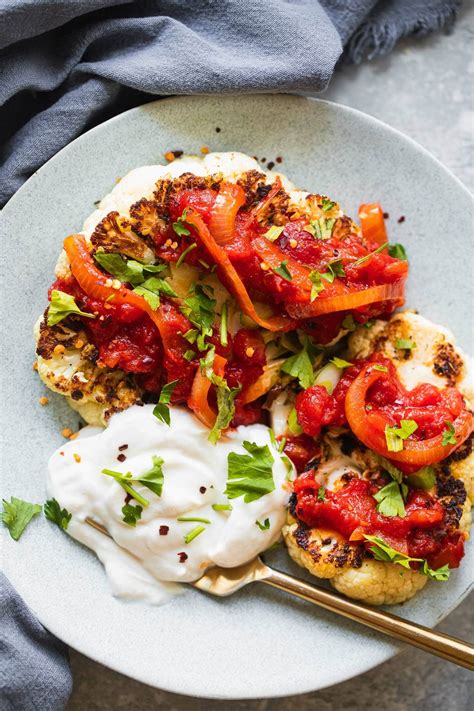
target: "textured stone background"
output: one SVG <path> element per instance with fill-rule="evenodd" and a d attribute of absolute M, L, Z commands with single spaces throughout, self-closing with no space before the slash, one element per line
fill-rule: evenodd
<path fill-rule="evenodd" d="M 473 191 L 474 181 L 473 129 L 474 123 L 473 83 L 474 75 L 474 8 L 464 8 L 452 34 L 404 42 L 391 56 L 355 67 L 346 65 L 340 68 L 324 98 L 357 108 L 384 121 L 415 139 L 429 150 L 449 168 Z M 390 661 L 355 679 L 313 694 L 290 698 L 251 701 L 223 702 L 194 699 L 150 688 L 110 670 L 75 652 L 70 652 L 74 676 L 74 689 L 67 711 L 151 710 L 178 711 L 222 711 L 229 709 L 255 711 L 290 711 L 297 705 L 299 710 L 338 711 L 345 709 L 363 709 L 367 711 L 403 711 L 414 708 L 418 711 L 468 711 L 473 690 L 472 677 L 467 671 L 410 648 Z M 440 630 L 467 639 L 474 637 L 474 623 L 471 600 L 466 601 L 440 625 Z M 319 651 L 315 648 L 315 665 Z"/>

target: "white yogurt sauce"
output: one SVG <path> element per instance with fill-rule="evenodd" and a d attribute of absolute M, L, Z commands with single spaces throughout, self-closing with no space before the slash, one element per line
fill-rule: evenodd
<path fill-rule="evenodd" d="M 278 540 L 285 518 L 289 496 L 288 469 L 271 440 L 269 429 L 262 425 L 242 426 L 230 432 L 213 445 L 207 439 L 209 432 L 190 412 L 179 408 L 171 408 L 171 427 L 167 426 L 153 415 L 153 405 L 131 407 L 112 417 L 106 430 L 85 426 L 78 438 L 65 444 L 52 455 L 49 464 L 48 493 L 73 515 L 66 532 L 96 552 L 104 565 L 114 594 L 123 597 L 159 603 L 180 589 L 174 583 L 195 581 L 212 565 L 231 567 L 240 565 L 256 556 Z M 245 441 L 268 446 L 274 461 L 272 468 L 275 490 L 247 504 L 242 496 L 229 501 L 224 493 L 227 481 L 229 453 L 248 454 L 241 445 Z M 139 483 L 134 483 L 133 488 L 149 501 L 135 527 L 124 524 L 122 511 L 126 493 L 115 479 L 100 473 L 105 468 L 138 476 L 152 469 L 152 455 L 161 456 L 164 481 L 160 497 Z M 93 519 L 109 530 L 111 540 L 85 522 L 86 516 Z M 187 545 L 183 537 L 201 524 L 205 530 Z M 179 522 L 177 517 L 204 518 L 211 523 Z M 232 511 L 214 511 L 212 504 L 231 504 Z M 256 522 L 264 523 L 269 518 L 269 530 L 261 530 Z M 121 453 L 127 457 L 122 463 L 117 458 Z M 126 443 L 127 449 L 119 450 Z"/>

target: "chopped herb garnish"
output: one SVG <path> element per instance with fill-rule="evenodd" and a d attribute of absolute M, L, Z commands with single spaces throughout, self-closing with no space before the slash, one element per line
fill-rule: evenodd
<path fill-rule="evenodd" d="M 200 332 L 196 329 L 189 329 L 184 335 L 183 333 L 183 337 L 191 343 L 195 343 Z"/>
<path fill-rule="evenodd" d="M 228 305 L 225 301 L 222 306 L 221 312 L 220 333 L 220 342 L 223 347 L 227 346 L 228 344 L 227 317 L 228 319 Z"/>
<path fill-rule="evenodd" d="M 212 509 L 216 511 L 232 511 L 233 509 L 232 505 L 228 504 L 212 504 Z"/>
<path fill-rule="evenodd" d="M 318 489 L 317 498 L 318 501 L 324 502 L 326 498 L 325 489 L 325 487 L 324 486 L 320 486 Z"/>
<path fill-rule="evenodd" d="M 329 362 L 336 366 L 338 368 L 343 369 L 349 367 L 353 365 L 352 363 L 340 358 L 336 357 L 333 357 Z"/>
<path fill-rule="evenodd" d="M 186 221 L 187 209 L 185 208 L 181 216 L 177 218 L 177 221 L 172 224 L 173 229 L 178 236 L 189 236 L 191 231 L 182 224 Z"/>
<path fill-rule="evenodd" d="M 374 364 L 373 366 L 373 370 L 380 371 L 378 372 L 388 373 L 388 367 L 378 364 Z"/>
<path fill-rule="evenodd" d="M 53 289 L 51 293 L 51 301 L 48 309 L 47 326 L 54 326 L 62 320 L 72 314 L 89 318 L 95 318 L 94 314 L 83 312 L 77 305 L 73 296 L 60 290 Z"/>
<path fill-rule="evenodd" d="M 124 490 L 128 494 L 137 501 L 144 507 L 149 506 L 149 501 L 139 494 L 131 485 L 133 483 L 139 480 L 134 480 L 131 472 L 123 473 L 108 469 L 103 469 L 100 473 L 114 478 L 117 482 Z"/>
<path fill-rule="evenodd" d="M 309 278 L 312 284 L 311 292 L 310 296 L 310 300 L 312 303 L 315 299 L 323 289 L 324 287 L 321 280 L 321 276 L 320 272 L 312 270 L 309 274 Z"/>
<path fill-rule="evenodd" d="M 302 434 L 303 430 L 301 426 L 299 425 L 297 417 L 297 413 L 296 408 L 292 408 L 288 416 L 288 422 L 287 420 L 288 428 L 292 435 L 298 436 L 298 435 Z"/>
<path fill-rule="evenodd" d="M 208 440 L 215 445 L 221 434 L 222 430 L 226 429 L 230 425 L 235 413 L 235 401 L 236 395 L 240 392 L 241 387 L 230 389 L 228 386 L 226 381 L 223 382 L 226 384 L 217 386 L 217 415 L 215 423 L 208 437 Z"/>
<path fill-rule="evenodd" d="M 199 535 L 206 530 L 205 527 L 201 526 L 197 526 L 190 532 L 184 536 L 184 541 L 187 545 L 188 544 L 194 540 Z"/>
<path fill-rule="evenodd" d="M 54 498 L 45 502 L 43 509 L 44 514 L 47 519 L 54 523 L 63 530 L 67 529 L 72 516 L 65 508 L 61 509 L 60 505 L 57 500 Z"/>
<path fill-rule="evenodd" d="M 375 250 L 353 262 L 351 266 L 359 266 L 365 263 L 373 256 L 381 252 L 388 246 L 388 242 L 382 245 Z"/>
<path fill-rule="evenodd" d="M 429 568 L 427 561 L 419 558 L 412 558 L 394 549 L 390 546 L 382 539 L 376 536 L 365 534 L 364 538 L 372 544 L 370 550 L 376 560 L 398 564 L 407 569 L 411 569 L 410 562 L 417 562 L 424 563 L 419 572 L 435 580 L 444 581 L 448 579 L 450 572 L 448 566 L 444 566 L 436 570 Z"/>
<path fill-rule="evenodd" d="M 346 276 L 344 268 L 342 264 L 342 259 L 338 259 L 328 263 L 327 266 L 328 272 L 321 275 L 324 278 L 330 283 L 332 283 L 336 277 L 344 277 Z"/>
<path fill-rule="evenodd" d="M 249 454 L 238 454 L 232 451 L 228 456 L 228 479 L 225 494 L 231 499 L 243 496 L 246 504 L 258 499 L 274 490 L 273 467 L 274 459 L 267 445 L 260 446 L 244 440 L 243 447 Z"/>
<path fill-rule="evenodd" d="M 397 243 L 395 244 L 389 245 L 388 250 L 389 254 L 391 257 L 406 261 L 407 257 L 406 251 L 403 245 Z"/>
<path fill-rule="evenodd" d="M 293 377 L 298 379 L 301 388 L 306 389 L 312 385 L 314 381 L 314 373 L 312 364 L 307 345 L 305 345 L 302 350 L 287 359 L 281 366 L 281 371 Z"/>
<path fill-rule="evenodd" d="M 442 442 L 442 446 L 454 445 L 457 444 L 457 439 L 455 434 L 455 430 L 452 422 L 448 421 L 445 421 L 446 428 L 443 432 Z"/>
<path fill-rule="evenodd" d="M 398 338 L 395 343 L 395 347 L 398 349 L 411 350 L 416 348 L 416 343 L 410 340 L 406 339 L 402 339 Z"/>
<path fill-rule="evenodd" d="M 285 229 L 284 226 L 280 226 L 272 225 L 263 236 L 271 242 L 275 242 Z"/>
<path fill-rule="evenodd" d="M 190 361 L 193 359 L 196 354 L 195 351 L 191 350 L 186 350 L 183 356 L 185 360 Z"/>
<path fill-rule="evenodd" d="M 192 243 L 182 252 L 178 259 L 176 263 L 176 267 L 179 267 L 183 262 L 186 256 L 197 247 L 197 243 Z"/>
<path fill-rule="evenodd" d="M 374 498 L 378 503 L 376 510 L 381 514 L 388 517 L 392 517 L 397 516 L 402 518 L 406 515 L 404 503 L 399 484 L 395 481 L 392 481 L 374 494 Z"/>
<path fill-rule="evenodd" d="M 435 471 L 432 466 L 426 466 L 421 469 L 407 476 L 406 480 L 411 487 L 424 490 L 428 490 L 434 487 L 436 483 L 436 475 Z"/>
<path fill-rule="evenodd" d="M 369 319 L 364 325 L 365 328 L 369 329 L 373 327 L 375 323 L 375 319 Z"/>
<path fill-rule="evenodd" d="M 153 409 L 153 415 L 169 426 L 170 424 L 170 414 L 169 405 L 173 391 L 178 383 L 177 379 L 166 384 L 161 390 L 158 402 Z"/>
<path fill-rule="evenodd" d="M 176 293 L 168 283 L 166 280 L 158 277 L 150 277 L 141 284 L 133 289 L 134 292 L 144 297 L 154 311 L 160 306 L 160 294 L 162 293 L 167 296 L 173 297 L 177 297 Z"/>
<path fill-rule="evenodd" d="M 287 267 L 288 261 L 289 260 L 283 260 L 279 266 L 274 268 L 273 271 L 281 277 L 287 281 L 292 281 L 292 276 L 290 272 Z"/>
<path fill-rule="evenodd" d="M 167 268 L 167 264 L 163 263 L 155 265 L 141 263 L 135 260 L 130 260 L 126 259 L 121 255 L 116 253 L 96 252 L 94 256 L 95 261 L 107 272 L 122 282 L 131 284 L 133 286 L 137 286 L 145 281 L 146 277 L 146 273 L 150 274 L 159 273 Z"/>
<path fill-rule="evenodd" d="M 388 451 L 397 452 L 403 450 L 403 441 L 410 437 L 418 428 L 418 424 L 413 420 L 400 420 L 400 427 L 390 427 L 387 425 L 385 429 L 385 435 Z"/>
<path fill-rule="evenodd" d="M 209 297 L 205 292 L 205 286 L 196 284 L 192 289 L 189 296 L 185 298 L 181 310 L 190 321 L 201 330 L 201 336 L 212 335 L 212 328 L 215 317 L 215 312 L 216 300 Z"/>
<path fill-rule="evenodd" d="M 127 524 L 133 527 L 136 527 L 137 521 L 141 519 L 141 516 L 143 509 L 140 505 L 125 504 L 122 508 L 123 518 L 122 520 Z"/>
<path fill-rule="evenodd" d="M 136 480 L 149 489 L 158 496 L 161 496 L 164 480 L 164 475 L 162 469 L 164 462 L 163 458 L 153 454 L 152 459 L 152 468 L 148 471 L 138 477 Z"/>
<path fill-rule="evenodd" d="M 270 522 L 269 518 L 266 518 L 262 524 L 259 520 L 256 520 L 256 524 L 259 528 L 260 530 L 265 531 L 270 529 Z"/>
<path fill-rule="evenodd" d="M 1 514 L 1 519 L 3 523 L 8 529 L 11 537 L 15 540 L 19 540 L 25 529 L 35 515 L 41 512 L 42 506 L 38 504 L 34 504 L 14 497 L 11 497 L 9 502 L 3 498 L 3 511 Z"/>
<path fill-rule="evenodd" d="M 344 319 L 342 323 L 342 327 L 347 330 L 352 332 L 356 330 L 357 326 L 353 316 L 349 313 Z"/>
<path fill-rule="evenodd" d="M 200 523 L 211 524 L 211 521 L 208 519 L 196 517 L 178 517 L 177 520 L 179 522 L 196 522 Z"/>
<path fill-rule="evenodd" d="M 327 212 L 331 210 L 335 207 L 336 203 L 330 200 L 326 197 L 322 197 L 322 202 L 321 207 L 324 212 Z"/>

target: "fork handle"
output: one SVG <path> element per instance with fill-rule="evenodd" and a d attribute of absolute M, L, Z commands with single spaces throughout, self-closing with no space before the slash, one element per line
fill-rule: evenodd
<path fill-rule="evenodd" d="M 303 581 L 273 569 L 269 569 L 269 575 L 260 579 L 260 581 L 313 603 L 325 609 L 338 614 L 442 658 L 474 671 L 474 646 L 468 643 L 425 627 L 416 623 L 398 617 L 387 612 L 352 601 L 327 590 L 315 587 Z"/>

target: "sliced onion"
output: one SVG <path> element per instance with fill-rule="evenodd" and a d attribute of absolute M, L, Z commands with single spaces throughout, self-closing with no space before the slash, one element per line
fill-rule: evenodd
<path fill-rule="evenodd" d="M 333 395 L 332 394 L 343 374 L 343 369 L 339 368 L 334 363 L 327 363 L 317 374 L 313 385 L 319 385 L 325 387 L 329 395 Z"/>
<path fill-rule="evenodd" d="M 232 183 L 222 183 L 218 194 L 211 212 L 211 218 L 209 224 L 209 229 L 216 242 L 219 244 L 227 243 L 233 239 L 235 231 L 235 220 L 238 210 L 245 204 L 246 200 L 244 191 L 239 185 Z"/>

